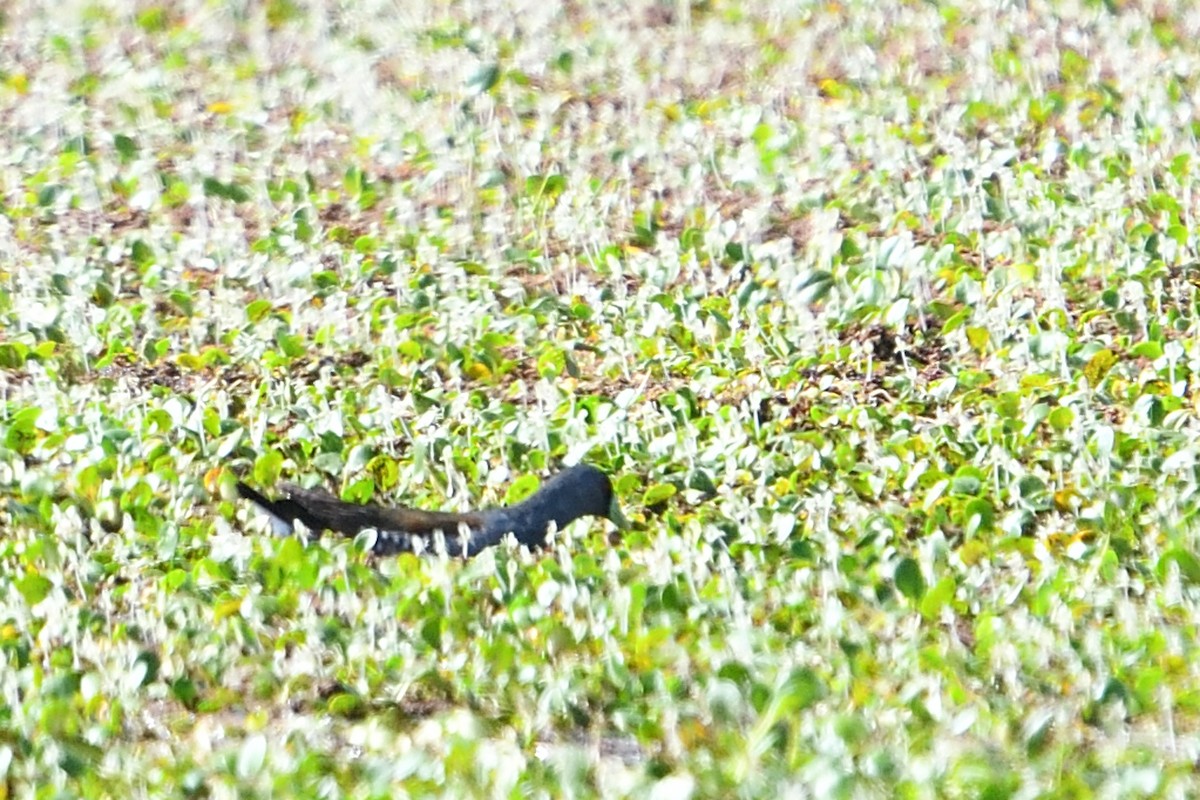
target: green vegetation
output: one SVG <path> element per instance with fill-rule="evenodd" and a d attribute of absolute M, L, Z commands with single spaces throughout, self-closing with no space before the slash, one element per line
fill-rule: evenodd
<path fill-rule="evenodd" d="M 1195 194 L 1200 73 L 1195 12 L 1185 3 L 805 2 L 449 3 L 181 0 L 5 3 L 0 24 L 0 797 L 786 797 L 1186 797 L 1200 792 L 1199 295 Z M 322 482 L 351 498 L 455 510 L 514 501 L 560 465 L 581 459 L 611 473 L 631 529 L 576 523 L 543 553 L 500 547 L 472 560 L 368 557 L 364 541 L 272 539 L 261 516 L 230 493 L 236 475 L 268 488 L 280 477 Z"/>

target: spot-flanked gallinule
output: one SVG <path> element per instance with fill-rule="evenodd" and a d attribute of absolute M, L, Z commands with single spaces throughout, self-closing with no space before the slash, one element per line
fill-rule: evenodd
<path fill-rule="evenodd" d="M 272 525 L 278 533 L 291 533 L 297 520 L 313 531 L 329 530 L 352 536 L 366 529 L 375 529 L 378 535 L 372 552 L 383 555 L 414 550 L 416 540 L 423 540 L 426 550 L 433 547 L 436 531 L 442 531 L 448 555 L 470 556 L 498 543 L 511 532 L 519 543 L 532 547 L 544 545 L 551 521 L 559 530 L 582 516 L 603 516 L 619 523 L 622 518 L 614 499 L 612 484 L 605 474 L 593 466 L 581 464 L 566 469 L 548 480 L 531 496 L 513 506 L 460 513 L 426 511 L 410 508 L 348 503 L 323 490 L 310 490 L 288 483 L 280 484 L 281 496 L 271 500 L 241 481 L 236 485 L 240 496 L 256 504 L 272 517 Z"/>

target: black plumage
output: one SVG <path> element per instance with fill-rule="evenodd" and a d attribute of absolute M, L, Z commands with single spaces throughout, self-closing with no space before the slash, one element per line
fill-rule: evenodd
<path fill-rule="evenodd" d="M 560 530 L 572 521 L 585 516 L 620 517 L 614 502 L 612 483 L 605 474 L 593 466 L 581 464 L 566 469 L 544 482 L 537 492 L 515 505 L 461 513 L 426 511 L 410 508 L 348 503 L 323 490 L 310 490 L 288 483 L 279 484 L 280 496 L 272 500 L 241 481 L 237 485 L 239 495 L 257 505 L 272 516 L 276 531 L 291 533 L 297 520 L 313 531 L 329 530 L 351 536 L 372 528 L 378 532 L 373 552 L 382 555 L 413 550 L 417 540 L 423 541 L 426 549 L 432 549 L 438 530 L 443 534 L 447 552 L 452 555 L 470 556 L 498 543 L 511 532 L 519 543 L 532 547 L 544 545 L 551 522 Z"/>

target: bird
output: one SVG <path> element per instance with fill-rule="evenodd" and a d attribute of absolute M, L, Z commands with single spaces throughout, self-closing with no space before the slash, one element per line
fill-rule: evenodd
<path fill-rule="evenodd" d="M 438 531 L 443 534 L 446 552 L 452 556 L 468 557 L 499 543 L 510 533 L 523 545 L 535 547 L 546 544 L 550 523 L 560 530 L 572 521 L 585 516 L 603 516 L 621 525 L 624 519 L 615 500 L 611 481 L 604 472 L 589 464 L 578 464 L 562 471 L 546 481 L 533 495 L 511 506 L 458 513 L 345 502 L 323 489 L 308 489 L 286 482 L 279 485 L 280 496 L 272 500 L 240 480 L 236 486 L 240 497 L 253 503 L 270 515 L 273 529 L 278 533 L 291 534 L 297 520 L 313 531 L 329 530 L 352 537 L 367 529 L 376 529 L 377 535 L 372 552 L 378 556 L 413 551 L 418 540 L 431 550 Z"/>

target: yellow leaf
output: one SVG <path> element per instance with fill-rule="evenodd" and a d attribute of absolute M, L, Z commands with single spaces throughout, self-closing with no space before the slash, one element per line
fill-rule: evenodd
<path fill-rule="evenodd" d="M 677 729 L 677 733 L 681 741 L 685 747 L 690 748 L 708 741 L 710 737 L 708 728 L 699 720 L 695 718 L 691 718 L 686 720 L 681 721 Z"/>
<path fill-rule="evenodd" d="M 219 491 L 220 482 L 224 469 L 221 467 L 214 467 L 206 472 L 203 479 L 204 486 L 210 495 L 217 495 Z"/>
<path fill-rule="evenodd" d="M 1015 265 L 1014 271 L 1017 277 L 1022 281 L 1028 283 L 1032 282 L 1037 278 L 1038 270 L 1036 264 L 1026 263 Z"/>
<path fill-rule="evenodd" d="M 207 110 L 211 113 L 216 114 L 228 114 L 233 110 L 232 105 L 227 101 L 214 101 L 207 106 Z"/>
<path fill-rule="evenodd" d="M 958 552 L 959 557 L 965 565 L 972 566 L 979 562 L 987 553 L 987 546 L 979 540 L 972 539 L 966 541 L 959 547 Z"/>
<path fill-rule="evenodd" d="M 824 78 L 818 84 L 819 94 L 823 97 L 833 99 L 838 99 L 845 96 L 846 92 L 843 86 L 837 80 L 830 78 Z"/>
<path fill-rule="evenodd" d="M 214 618 L 216 622 L 232 616 L 239 614 L 243 602 L 239 599 L 234 599 L 223 602 L 217 605 L 214 610 Z"/>
<path fill-rule="evenodd" d="M 1104 349 L 1095 353 L 1084 368 L 1084 374 L 1092 388 L 1096 388 L 1117 361 L 1117 357 L 1109 349 Z"/>
<path fill-rule="evenodd" d="M 1075 501 L 1079 494 L 1071 487 L 1067 487 L 1054 493 L 1054 504 L 1059 511 L 1068 512 L 1072 510 L 1077 504 Z"/>
<path fill-rule="evenodd" d="M 989 341 L 990 337 L 987 328 L 978 326 L 970 326 L 966 328 L 966 336 L 971 347 L 978 353 L 983 353 Z"/>
<path fill-rule="evenodd" d="M 853 680 L 851 684 L 851 701 L 852 707 L 863 707 L 877 699 L 875 687 L 871 682 L 864 680 Z"/>

